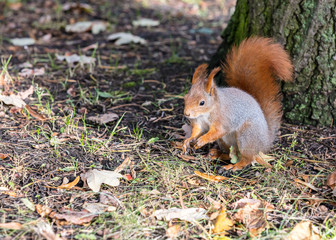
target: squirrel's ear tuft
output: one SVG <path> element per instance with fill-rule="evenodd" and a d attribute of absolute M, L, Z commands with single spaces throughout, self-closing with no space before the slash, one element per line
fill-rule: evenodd
<path fill-rule="evenodd" d="M 209 75 L 208 80 L 206 84 L 206 88 L 205 89 L 207 93 L 211 94 L 212 90 L 211 92 L 211 89 L 213 85 L 213 79 L 215 75 L 219 72 L 221 68 L 220 67 L 216 67 L 218 68 L 213 69 Z"/>
<path fill-rule="evenodd" d="M 208 74 L 207 73 L 208 64 L 203 64 L 199 66 L 198 66 L 195 71 L 192 79 L 192 84 L 194 84 L 203 77 L 204 77 Z"/>

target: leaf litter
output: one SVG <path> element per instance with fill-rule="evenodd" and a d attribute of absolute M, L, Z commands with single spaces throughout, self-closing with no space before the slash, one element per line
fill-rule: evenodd
<path fill-rule="evenodd" d="M 261 237 L 268 238 L 267 234 L 282 235 L 288 233 L 302 219 L 307 219 L 320 228 L 325 240 L 332 236 L 326 226 L 333 231 L 336 204 L 333 194 L 333 182 L 326 179 L 335 168 L 335 133 L 327 128 L 316 128 L 282 124 L 280 137 L 272 152 L 275 160 L 262 158 L 273 167 L 268 170 L 258 164 L 237 173 L 224 172 L 227 181 L 205 180 L 195 175 L 193 171 L 198 171 L 216 179 L 221 162 L 207 158 L 207 147 L 190 153 L 183 162 L 179 157 L 180 148 L 171 147 L 170 140 L 180 147 L 184 131 L 180 128 L 186 122 L 183 116 L 183 94 L 188 87 L 190 76 L 197 65 L 207 62 L 221 41 L 218 34 L 223 30 L 217 22 L 207 22 L 195 15 L 196 7 L 188 8 L 186 1 L 170 1 L 170 8 L 183 9 L 183 13 L 159 13 L 124 1 L 112 3 L 105 1 L 84 6 L 80 3 L 60 3 L 36 1 L 29 6 L 35 11 L 23 11 L 27 4 L 23 1 L 15 11 L 0 17 L 5 22 L 2 29 L 6 40 L 23 36 L 38 39 L 34 45 L 16 46 L 5 40 L 0 48 L 4 57 L 13 56 L 7 71 L 28 75 L 0 76 L 0 84 L 4 90 L 1 94 L 7 96 L 14 94 L 19 96 L 37 113 L 48 114 L 48 118 L 29 118 L 21 108 L 1 104 L 1 137 L 0 152 L 7 156 L 1 159 L 1 216 L 3 224 L 12 223 L 18 230 L 0 229 L 0 239 L 7 233 L 29 239 L 48 238 L 44 233 L 31 230 L 41 218 L 50 225 L 40 227 L 51 231 L 65 239 L 101 239 L 117 238 L 121 239 L 144 238 L 149 239 L 198 237 L 208 239 L 212 237 L 225 238 L 210 231 L 218 222 L 229 228 L 225 219 L 231 219 L 234 223 L 231 229 L 222 231 L 232 238 L 249 238 L 250 232 L 258 234 L 266 228 Z M 113 187 L 99 185 L 97 193 L 88 187 L 85 181 L 63 183 L 74 185 L 61 190 L 56 186 L 62 186 L 62 179 L 70 179 L 94 169 L 99 170 L 113 170 L 128 179 Z M 170 210 L 175 207 L 203 209 L 205 218 L 190 222 L 177 214 L 169 221 L 160 221 L 151 216 L 155 210 L 162 209 Z M 90 28 L 82 32 L 65 32 L 66 25 L 82 22 L 93 22 L 98 19 L 108 22 L 108 29 L 94 36 Z M 250 222 L 246 221 L 249 207 L 236 208 L 234 204 L 244 198 L 261 200 L 264 219 L 258 211 L 258 217 Z M 105 125 L 87 121 L 87 116 L 99 116 L 112 112 L 123 117 L 122 121 L 113 121 Z M 125 44 L 117 45 L 119 39 L 107 40 L 107 36 L 115 31 L 142 37 L 146 44 L 128 39 Z M 163 15 L 158 26 L 135 27 L 132 22 L 141 18 L 153 19 Z M 199 10 L 213 16 L 220 5 L 217 1 L 201 3 Z M 70 56 L 74 54 L 90 57 L 87 62 L 60 60 L 56 56 Z M 276 211 L 265 211 L 265 200 L 276 207 Z M 25 96 L 19 95 L 31 86 L 40 86 Z M 45 69 L 45 74 L 34 74 L 36 69 Z M 30 219 L 35 222 L 33 226 L 26 227 Z M 226 205 L 226 215 L 219 210 Z M 206 32 L 190 30 L 205 28 Z M 31 204 L 22 202 L 23 198 L 28 199 Z M 234 217 L 237 212 L 244 220 Z M 303 182 L 293 184 L 296 178 Z M 99 97 L 99 92 L 108 94 Z M 31 65 L 21 65 L 29 61 Z M 20 18 L 28 21 L 15 21 Z M 150 4 L 156 6 L 157 0 Z M 126 92 L 127 96 L 118 94 Z M 89 65 L 90 70 L 83 68 Z"/>

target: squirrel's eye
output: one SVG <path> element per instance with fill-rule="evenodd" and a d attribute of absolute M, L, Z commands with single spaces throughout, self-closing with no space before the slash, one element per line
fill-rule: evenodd
<path fill-rule="evenodd" d="M 202 101 L 200 102 L 200 106 L 202 106 L 206 103 L 203 101 Z"/>

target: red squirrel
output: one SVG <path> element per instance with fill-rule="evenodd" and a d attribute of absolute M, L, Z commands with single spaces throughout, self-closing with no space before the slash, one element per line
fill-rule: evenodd
<path fill-rule="evenodd" d="M 251 37 L 241 42 L 240 47 L 233 47 L 226 57 L 226 63 L 212 70 L 208 76 L 207 70 L 208 64 L 203 64 L 197 67 L 193 76 L 191 89 L 185 96 L 184 100 L 185 104 L 184 115 L 190 120 L 192 128 L 191 136 L 184 141 L 182 150 L 185 154 L 190 147 L 190 143 L 195 142 L 195 149 L 200 148 L 206 144 L 216 141 L 222 150 L 228 152 L 231 146 L 240 153 L 240 159 L 238 163 L 224 166 L 225 169 L 239 170 L 251 163 L 260 151 L 266 153 L 272 146 L 280 126 L 282 115 L 282 109 L 280 87 L 276 78 L 286 81 L 292 81 L 293 67 L 289 55 L 280 44 L 274 43 L 271 38 Z M 229 87 L 223 88 L 217 87 L 213 79 L 221 69 L 224 73 Z"/>

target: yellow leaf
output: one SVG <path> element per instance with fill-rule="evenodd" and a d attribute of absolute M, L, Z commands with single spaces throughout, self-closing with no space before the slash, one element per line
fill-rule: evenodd
<path fill-rule="evenodd" d="M 226 177 L 222 176 L 218 176 L 202 173 L 198 171 L 194 171 L 194 173 L 200 177 L 210 181 L 219 182 L 227 179 Z"/>
<path fill-rule="evenodd" d="M 75 180 L 72 182 L 65 184 L 60 185 L 58 188 L 61 189 L 66 189 L 68 190 L 72 188 L 79 182 L 80 178 L 80 176 L 77 176 Z"/>
<path fill-rule="evenodd" d="M 222 209 L 216 220 L 215 227 L 214 225 L 213 233 L 219 233 L 222 235 L 227 235 L 228 233 L 226 231 L 230 230 L 234 224 L 232 220 L 227 217 L 226 208 L 222 208 Z"/>

